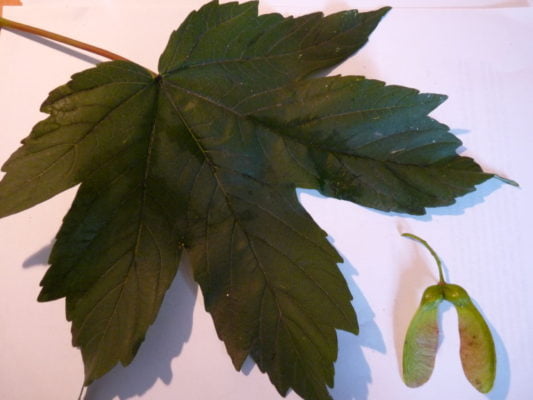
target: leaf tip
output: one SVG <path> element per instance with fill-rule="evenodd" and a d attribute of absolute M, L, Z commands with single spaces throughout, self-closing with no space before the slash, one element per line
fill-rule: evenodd
<path fill-rule="evenodd" d="M 495 178 L 506 184 L 510 185 L 514 187 L 520 188 L 520 187 L 519 183 L 511 179 L 505 178 L 501 176 L 497 175 L 494 175 Z"/>
<path fill-rule="evenodd" d="M 56 299 L 48 293 L 48 292 L 43 289 L 42 289 L 37 298 L 37 301 L 40 302 L 46 302 L 51 301 Z"/>
<path fill-rule="evenodd" d="M 439 104 L 441 104 L 445 102 L 447 99 L 448 101 L 449 96 L 444 94 L 435 94 L 435 97 L 439 100 Z"/>
<path fill-rule="evenodd" d="M 382 18 L 393 8 L 389 6 L 385 6 L 370 12 L 359 14 L 366 14 L 373 21 L 375 21 L 375 24 L 379 23 Z"/>

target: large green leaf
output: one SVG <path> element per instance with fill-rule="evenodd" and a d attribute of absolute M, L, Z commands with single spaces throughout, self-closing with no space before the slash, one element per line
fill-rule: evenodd
<path fill-rule="evenodd" d="M 3 167 L 6 175 L 0 184 L 0 217 L 27 209 L 81 182 L 75 200 L 58 235 L 39 299 L 44 301 L 67 297 L 67 318 L 72 321 L 73 343 L 81 348 L 86 368 L 86 385 L 119 363 L 131 362 L 148 329 L 175 274 L 183 248 L 190 253 L 194 275 L 203 290 L 205 304 L 237 370 L 248 355 L 254 359 L 283 396 L 291 388 L 307 399 L 330 399 L 326 386 L 332 386 L 337 348 L 336 328 L 356 333 L 358 328 L 349 290 L 336 265 L 342 259 L 296 199 L 295 187 L 316 188 L 325 194 L 379 209 L 421 214 L 428 207 L 447 205 L 493 175 L 484 173 L 474 161 L 455 154 L 461 142 L 428 115 L 445 98 L 358 77 L 309 78 L 310 74 L 329 68 L 359 50 L 388 8 L 369 13 L 343 12 L 326 17 L 319 14 L 287 19 L 277 14 L 258 16 L 256 3 L 211 3 L 192 13 L 173 35 L 160 60 L 160 75 L 155 76 L 142 67 L 126 61 L 108 62 L 73 76 L 70 82 L 52 92 L 41 109 L 50 116 L 38 125 Z"/>

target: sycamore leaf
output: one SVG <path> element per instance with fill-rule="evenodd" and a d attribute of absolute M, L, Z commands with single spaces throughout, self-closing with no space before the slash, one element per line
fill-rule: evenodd
<path fill-rule="evenodd" d="M 39 301 L 67 298 L 67 318 L 72 321 L 73 343 L 83 351 L 87 385 L 117 364 L 131 362 L 148 329 L 175 274 L 183 248 L 190 254 L 194 275 L 203 292 L 205 304 L 236 368 L 240 369 L 246 357 L 251 355 L 283 396 L 291 388 L 306 399 L 330 399 L 327 386 L 332 386 L 337 348 L 336 329 L 359 332 L 349 290 L 336 264 L 342 260 L 322 231 L 300 205 L 295 194 L 295 187 L 315 188 L 325 194 L 378 209 L 423 214 L 426 207 L 447 205 L 491 177 L 472 160 L 455 154 L 460 141 L 428 115 L 445 97 L 357 77 L 309 77 L 342 61 L 360 49 L 388 8 L 366 13 L 347 11 L 325 17 L 320 13 L 294 18 L 273 14 L 258 16 L 256 2 L 220 4 L 215 1 L 192 13 L 171 38 L 160 60 L 158 76 L 131 62 L 113 61 L 74 75 L 69 83 L 51 92 L 41 110 L 50 116 L 36 125 L 28 138 L 3 166 L 6 175 L 0 183 L 0 218 L 24 210 L 80 183 L 77 195 L 57 237 Z"/>

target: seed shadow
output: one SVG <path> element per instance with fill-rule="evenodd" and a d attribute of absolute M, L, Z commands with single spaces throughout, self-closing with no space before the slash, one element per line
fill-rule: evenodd
<path fill-rule="evenodd" d="M 371 369 L 364 355 L 363 348 L 371 349 L 386 354 L 386 348 L 382 333 L 374 320 L 375 315 L 361 289 L 357 286 L 353 277 L 357 272 L 353 265 L 346 261 L 338 266 L 347 282 L 354 299 L 352 303 L 357 313 L 359 325 L 359 335 L 356 336 L 348 332 L 338 331 L 339 357 L 335 364 L 335 386 L 331 391 L 332 397 L 338 400 L 367 400 L 369 395 L 369 386 L 372 381 Z"/>
<path fill-rule="evenodd" d="M 166 384 L 170 383 L 173 377 L 171 366 L 172 360 L 180 354 L 185 343 L 189 340 L 192 330 L 193 314 L 198 288 L 192 277 L 188 260 L 183 260 L 177 274 L 165 297 L 157 318 L 153 325 L 148 331 L 146 339 L 133 362 L 127 368 L 119 365 L 89 386 L 86 396 L 86 400 L 110 400 L 117 399 L 124 400 L 145 394 L 159 379 Z"/>
<path fill-rule="evenodd" d="M 450 311 L 450 310 L 454 309 L 453 304 L 447 301 L 443 301 L 443 302 L 439 304 L 437 317 L 439 333 L 438 342 L 437 352 L 439 351 L 440 347 L 444 341 L 446 337 L 447 333 L 443 330 L 444 320 L 444 315 L 445 313 Z"/>

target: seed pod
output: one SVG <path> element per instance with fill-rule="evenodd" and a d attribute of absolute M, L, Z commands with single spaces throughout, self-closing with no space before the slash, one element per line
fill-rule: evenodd
<path fill-rule="evenodd" d="M 458 285 L 450 284 L 444 285 L 444 298 L 453 303 L 457 310 L 459 323 L 460 345 L 460 356 L 464 372 L 467 378 L 474 387 L 482 393 L 486 393 L 490 391 L 494 383 L 496 372 L 496 355 L 494 342 L 490 330 L 482 316 L 472 302 L 466 291 Z"/>
<path fill-rule="evenodd" d="M 455 307 L 458 313 L 460 342 L 460 355 L 464 373 L 471 384 L 480 392 L 487 393 L 492 389 L 495 380 L 496 370 L 496 356 L 494 342 L 489 328 L 484 319 L 472 302 L 467 292 L 460 286 L 445 282 L 441 262 L 438 256 L 428 243 L 416 235 L 405 233 L 401 235 L 418 241 L 428 249 L 435 259 L 439 272 L 439 284 L 426 289 L 422 302 L 409 327 L 404 346 L 403 364 L 405 384 L 412 387 L 420 386 L 428 380 L 432 372 L 438 343 L 438 326 L 437 322 L 438 304 L 443 300 L 450 301 Z"/>
<path fill-rule="evenodd" d="M 410 387 L 417 387 L 423 385 L 430 377 L 433 372 L 439 337 L 438 318 L 438 307 L 443 299 L 443 290 L 442 285 L 434 285 L 427 288 L 422 297 L 421 303 L 409 326 L 406 336 L 403 349 L 403 379 L 406 385 Z"/>

